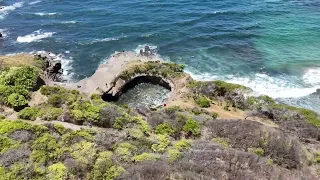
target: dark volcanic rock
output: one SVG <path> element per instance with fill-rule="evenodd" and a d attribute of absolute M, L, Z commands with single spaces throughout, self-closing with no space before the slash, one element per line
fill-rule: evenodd
<path fill-rule="evenodd" d="M 43 69 L 45 72 L 47 78 L 52 81 L 57 82 L 62 82 L 64 81 L 62 76 L 63 72 L 61 61 L 62 60 L 57 59 L 50 55 L 50 53 L 41 53 L 34 55 L 38 58 L 44 61 L 44 64 Z"/>

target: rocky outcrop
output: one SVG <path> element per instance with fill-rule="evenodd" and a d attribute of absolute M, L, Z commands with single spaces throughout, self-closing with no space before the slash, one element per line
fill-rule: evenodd
<path fill-rule="evenodd" d="M 39 59 L 43 60 L 43 68 L 45 75 L 47 79 L 56 82 L 63 82 L 63 76 L 62 78 L 63 71 L 61 61 L 53 56 L 52 57 L 50 53 L 37 53 L 39 54 L 35 54 L 35 57 Z"/>

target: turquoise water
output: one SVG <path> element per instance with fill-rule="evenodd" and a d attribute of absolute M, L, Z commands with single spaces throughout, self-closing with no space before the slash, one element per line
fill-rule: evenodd
<path fill-rule="evenodd" d="M 142 83 L 140 84 L 139 84 L 133 88 L 128 90 L 128 91 L 121 95 L 117 103 L 118 104 L 123 105 L 121 104 L 126 104 L 130 107 L 156 107 L 164 104 L 165 100 L 169 97 L 171 91 L 159 85 L 155 85 L 148 83 Z"/>
<path fill-rule="evenodd" d="M 101 0 L 76 1 L 28 0 L 21 1 L 3 0 L 0 5 L 5 7 L 0 10 L 0 30 L 6 37 L 0 41 L 0 54 L 9 54 L 22 52 L 43 51 L 53 52 L 63 60 L 64 71 L 65 77 L 72 81 L 76 81 L 93 74 L 99 64 L 104 63 L 114 51 L 131 50 L 137 50 L 145 44 L 152 45 L 162 57 L 170 61 L 186 64 L 186 69 L 194 78 L 204 80 L 220 79 L 235 83 L 239 83 L 250 87 L 260 94 L 266 94 L 287 103 L 320 111 L 320 100 L 318 96 L 307 96 L 320 87 L 320 0 L 268 0 L 262 1 L 242 0 L 238 1 L 230 0 L 219 0 L 215 1 L 203 0 L 198 1 L 182 0 L 177 1 L 161 0 L 154 1 L 148 0 L 123 0 L 119 1 Z"/>

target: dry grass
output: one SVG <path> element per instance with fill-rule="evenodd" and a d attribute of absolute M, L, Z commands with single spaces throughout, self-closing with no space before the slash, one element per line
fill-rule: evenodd
<path fill-rule="evenodd" d="M 35 66 L 40 67 L 41 65 L 41 64 L 34 56 L 27 54 L 17 54 L 19 55 L 5 56 L 0 56 L 0 67 L 12 67 L 29 66 Z"/>

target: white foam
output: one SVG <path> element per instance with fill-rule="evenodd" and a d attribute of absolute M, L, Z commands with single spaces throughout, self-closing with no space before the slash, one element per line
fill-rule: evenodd
<path fill-rule="evenodd" d="M 256 74 L 253 78 L 237 77 L 233 77 L 229 80 L 226 81 L 228 82 L 241 84 L 248 87 L 249 87 L 260 94 L 268 95 L 269 96 L 275 98 L 294 98 L 306 96 L 316 91 L 316 89 L 320 87 L 315 86 L 311 87 L 303 87 L 300 85 L 295 84 L 294 82 L 290 82 L 287 77 L 271 77 L 267 75 L 263 74 Z"/>
<path fill-rule="evenodd" d="M 116 38 L 105 38 L 103 39 L 96 39 L 91 42 L 91 44 L 99 42 L 103 42 L 116 41 L 120 39 Z"/>
<path fill-rule="evenodd" d="M 33 5 L 37 4 L 41 2 L 41 0 L 35 0 L 37 1 L 33 1 L 29 3 L 29 5 Z"/>
<path fill-rule="evenodd" d="M 241 77 L 233 75 L 228 75 L 223 77 L 210 74 L 211 73 L 199 74 L 189 73 L 194 79 L 199 80 L 205 81 L 220 79 L 230 83 L 234 83 L 243 85 L 250 88 L 258 95 L 267 95 L 274 98 L 294 98 L 306 96 L 316 91 L 316 89 L 320 88 L 320 85 L 316 86 L 306 87 L 301 87 L 303 86 L 296 83 L 298 79 L 294 77 L 286 76 L 272 77 L 266 74 L 258 73 L 251 77 Z"/>
<path fill-rule="evenodd" d="M 53 36 L 54 32 L 41 32 L 41 30 L 38 30 L 28 35 L 22 36 L 18 36 L 17 38 L 17 42 L 21 43 L 25 43 L 36 42 L 41 41 L 43 39 L 48 38 Z"/>
<path fill-rule="evenodd" d="M 22 2 L 17 2 L 10 6 L 5 6 L 1 9 L 0 10 L 0 19 L 4 19 L 6 15 L 7 15 L 11 12 L 15 10 L 17 8 L 18 8 L 22 7 L 24 3 Z"/>
<path fill-rule="evenodd" d="M 75 24 L 77 22 L 75 21 L 63 21 L 62 24 Z"/>
<path fill-rule="evenodd" d="M 304 82 L 313 86 L 320 86 L 320 68 L 311 68 L 313 69 L 308 69 L 305 73 L 303 77 Z"/>
<path fill-rule="evenodd" d="M 140 54 L 140 50 L 143 49 L 144 51 L 145 47 L 145 46 L 149 46 L 150 50 L 154 53 L 156 53 L 158 47 L 154 45 L 148 44 L 144 44 L 142 45 L 138 45 L 138 47 L 134 49 L 134 51 L 136 54 Z"/>
<path fill-rule="evenodd" d="M 3 38 L 6 38 L 7 37 L 9 33 L 7 29 L 0 29 L 0 33 L 2 34 Z"/>
<path fill-rule="evenodd" d="M 57 14 L 58 13 L 51 13 L 42 12 L 38 13 L 34 13 L 35 15 L 42 16 L 53 16 Z"/>

